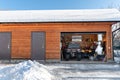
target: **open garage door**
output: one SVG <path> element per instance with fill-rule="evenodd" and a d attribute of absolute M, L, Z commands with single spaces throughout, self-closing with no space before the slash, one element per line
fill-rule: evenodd
<path fill-rule="evenodd" d="M 106 53 L 106 33 L 104 32 L 62 32 L 61 35 L 61 41 L 62 45 L 61 50 L 61 57 L 63 61 L 66 60 L 77 61 L 75 60 L 80 61 L 88 61 L 90 60 L 95 61 L 93 60 L 103 61 L 105 57 Z M 97 54 L 101 54 L 100 56 Z"/>
<path fill-rule="evenodd" d="M 0 32 L 0 59 L 9 60 L 10 59 L 11 45 L 11 33 L 7 32 Z"/>
<path fill-rule="evenodd" d="M 32 32 L 32 46 L 31 59 L 34 60 L 45 60 L 45 33 L 43 32 Z"/>

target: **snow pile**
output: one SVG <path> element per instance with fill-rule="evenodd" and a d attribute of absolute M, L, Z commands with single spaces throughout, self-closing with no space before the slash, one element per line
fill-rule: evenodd
<path fill-rule="evenodd" d="M 117 63 L 120 63 L 120 57 L 114 57 L 114 61 Z"/>
<path fill-rule="evenodd" d="M 120 50 L 114 50 L 114 60 L 116 63 L 120 63 Z"/>
<path fill-rule="evenodd" d="M 8 66 L 1 69 L 0 72 L 0 80 L 54 80 L 55 78 L 55 76 L 53 76 L 52 72 L 48 69 L 49 68 L 41 64 L 39 64 L 39 63 L 35 61 L 33 62 L 29 60 L 29 61 L 22 62 L 18 64 L 12 66 Z"/>

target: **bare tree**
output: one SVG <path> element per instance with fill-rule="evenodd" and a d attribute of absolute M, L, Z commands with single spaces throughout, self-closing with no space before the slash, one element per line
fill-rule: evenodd
<path fill-rule="evenodd" d="M 113 45 L 116 46 L 117 45 L 118 46 L 119 45 L 120 47 L 120 44 L 117 43 L 120 43 L 120 22 L 117 23 L 112 25 L 112 29 L 113 39 Z M 120 6 L 119 6 L 117 8 L 120 12 Z"/>
<path fill-rule="evenodd" d="M 112 25 L 112 30 L 113 36 L 113 40 L 116 39 L 118 39 L 120 36 L 120 23 L 115 23 L 117 24 Z"/>

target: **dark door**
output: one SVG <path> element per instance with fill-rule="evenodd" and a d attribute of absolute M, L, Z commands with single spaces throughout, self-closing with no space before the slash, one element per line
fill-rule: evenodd
<path fill-rule="evenodd" d="M 6 60 L 10 59 L 11 45 L 11 33 L 9 33 L 1 32 L 0 35 L 0 59 L 6 59 Z"/>
<path fill-rule="evenodd" d="M 32 32 L 32 46 L 31 59 L 36 60 L 44 60 L 45 58 L 45 33 L 43 32 Z"/>

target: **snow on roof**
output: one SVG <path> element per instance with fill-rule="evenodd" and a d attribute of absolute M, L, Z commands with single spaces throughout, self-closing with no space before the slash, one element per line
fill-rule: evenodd
<path fill-rule="evenodd" d="M 90 9 L 86 10 L 23 10 L 7 11 L 0 11 L 0 22 L 73 22 L 71 21 L 75 22 L 74 21 L 80 22 L 95 21 L 120 21 L 120 12 L 116 9 Z"/>

